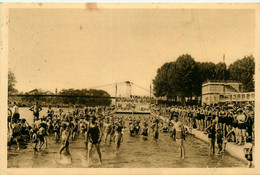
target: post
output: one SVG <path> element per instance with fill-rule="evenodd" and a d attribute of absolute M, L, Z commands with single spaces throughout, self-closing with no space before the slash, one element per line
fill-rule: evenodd
<path fill-rule="evenodd" d="M 116 81 L 115 88 L 115 107 L 117 110 L 117 83 Z"/>
<path fill-rule="evenodd" d="M 150 85 L 150 111 L 151 109 L 151 83 Z"/>

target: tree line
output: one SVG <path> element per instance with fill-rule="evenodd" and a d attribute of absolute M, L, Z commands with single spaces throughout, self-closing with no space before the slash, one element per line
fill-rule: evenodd
<path fill-rule="evenodd" d="M 224 62 L 220 62 L 216 64 L 212 62 L 196 62 L 192 56 L 188 54 L 183 54 L 176 59 L 176 61 L 168 62 L 164 64 L 159 68 L 158 68 L 156 76 L 153 80 L 153 92 L 156 97 L 165 97 L 168 99 L 172 99 L 176 101 L 177 97 L 184 103 L 186 98 L 190 99 L 194 98 L 201 96 L 202 83 L 206 81 L 221 80 L 225 81 L 228 80 L 233 80 L 239 82 L 243 84 L 243 91 L 246 92 L 254 91 L 254 84 L 255 64 L 253 56 L 246 56 L 243 58 L 237 60 L 228 66 Z"/>
<path fill-rule="evenodd" d="M 8 91 L 9 95 L 26 95 L 27 96 L 15 97 L 11 97 L 9 96 L 9 101 L 16 101 L 18 102 L 20 106 L 30 106 L 34 104 L 36 100 L 37 101 L 43 106 L 53 105 L 54 106 L 69 106 L 73 105 L 80 106 L 109 106 L 112 102 L 110 98 L 106 98 L 111 96 L 110 95 L 109 93 L 103 90 L 93 89 L 72 89 L 74 88 L 67 89 L 63 89 L 60 91 L 55 93 L 48 91 L 47 91 L 40 89 L 35 89 L 29 92 L 18 92 L 18 91 L 15 87 L 16 82 L 15 75 L 10 70 L 8 73 Z M 88 96 L 99 97 L 101 98 L 88 98 L 83 96 Z M 53 95 L 59 95 L 57 96 L 51 96 Z M 41 96 L 36 96 L 39 95 Z"/>

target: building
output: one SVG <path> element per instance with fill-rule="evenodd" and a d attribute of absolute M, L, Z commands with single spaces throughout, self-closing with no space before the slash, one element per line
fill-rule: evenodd
<path fill-rule="evenodd" d="M 242 83 L 240 83 L 232 81 L 209 81 L 202 84 L 202 104 L 208 104 L 206 105 L 214 104 L 222 102 L 243 103 L 241 102 L 254 102 L 255 97 L 255 93 L 253 92 L 243 92 L 243 90 Z"/>

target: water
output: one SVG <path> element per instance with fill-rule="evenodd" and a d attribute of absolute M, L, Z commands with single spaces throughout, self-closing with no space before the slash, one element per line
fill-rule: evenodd
<path fill-rule="evenodd" d="M 165 133 L 159 133 L 159 140 L 154 140 L 150 135 L 147 141 L 140 136 L 130 137 L 127 129 L 124 134 L 123 142 L 121 145 L 119 153 L 115 153 L 116 148 L 114 143 L 108 144 L 101 143 L 101 148 L 103 164 L 98 166 L 98 156 L 94 147 L 93 150 L 91 168 L 168 168 L 207 168 L 205 167 L 213 168 L 218 167 L 222 168 L 227 167 L 246 167 L 245 163 L 234 158 L 227 154 L 211 156 L 208 155 L 208 144 L 198 139 L 188 135 L 184 143 L 186 152 L 186 157 L 184 160 L 180 159 L 177 144 Z M 45 144 L 39 153 L 34 154 L 31 143 L 23 146 L 27 149 L 22 149 L 17 152 L 14 144 L 10 150 L 8 150 L 8 167 L 27 168 L 82 168 L 87 167 L 86 164 L 87 161 L 86 156 L 87 151 L 83 140 L 83 136 L 80 135 L 76 140 L 70 141 L 70 151 L 72 158 L 72 164 L 63 164 L 59 163 L 59 156 L 58 151 L 60 147 L 60 143 L 53 140 L 51 135 L 48 138 L 48 148 L 45 150 Z M 28 108 L 24 108 L 20 110 L 21 118 L 26 118 L 30 124 L 32 121 L 32 115 Z M 47 111 L 45 108 L 41 114 L 42 115 Z"/>

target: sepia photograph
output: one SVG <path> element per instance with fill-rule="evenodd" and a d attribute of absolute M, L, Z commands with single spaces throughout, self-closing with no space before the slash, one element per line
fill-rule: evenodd
<path fill-rule="evenodd" d="M 7 21 L 5 28 L 2 32 L 7 32 L 3 39 L 7 39 L 5 56 L 8 93 L 4 102 L 7 110 L 6 123 L 1 123 L 1 127 L 6 127 L 6 146 L 7 168 L 151 168 L 233 168 L 256 169 L 256 130 L 257 126 L 255 122 L 256 102 L 255 88 L 257 55 L 256 42 L 256 8 L 235 8 L 235 4 L 228 8 L 206 6 L 202 8 L 181 8 L 172 4 L 157 5 L 151 4 L 104 4 L 100 3 L 70 4 L 33 3 L 10 5 L 3 16 Z"/>

